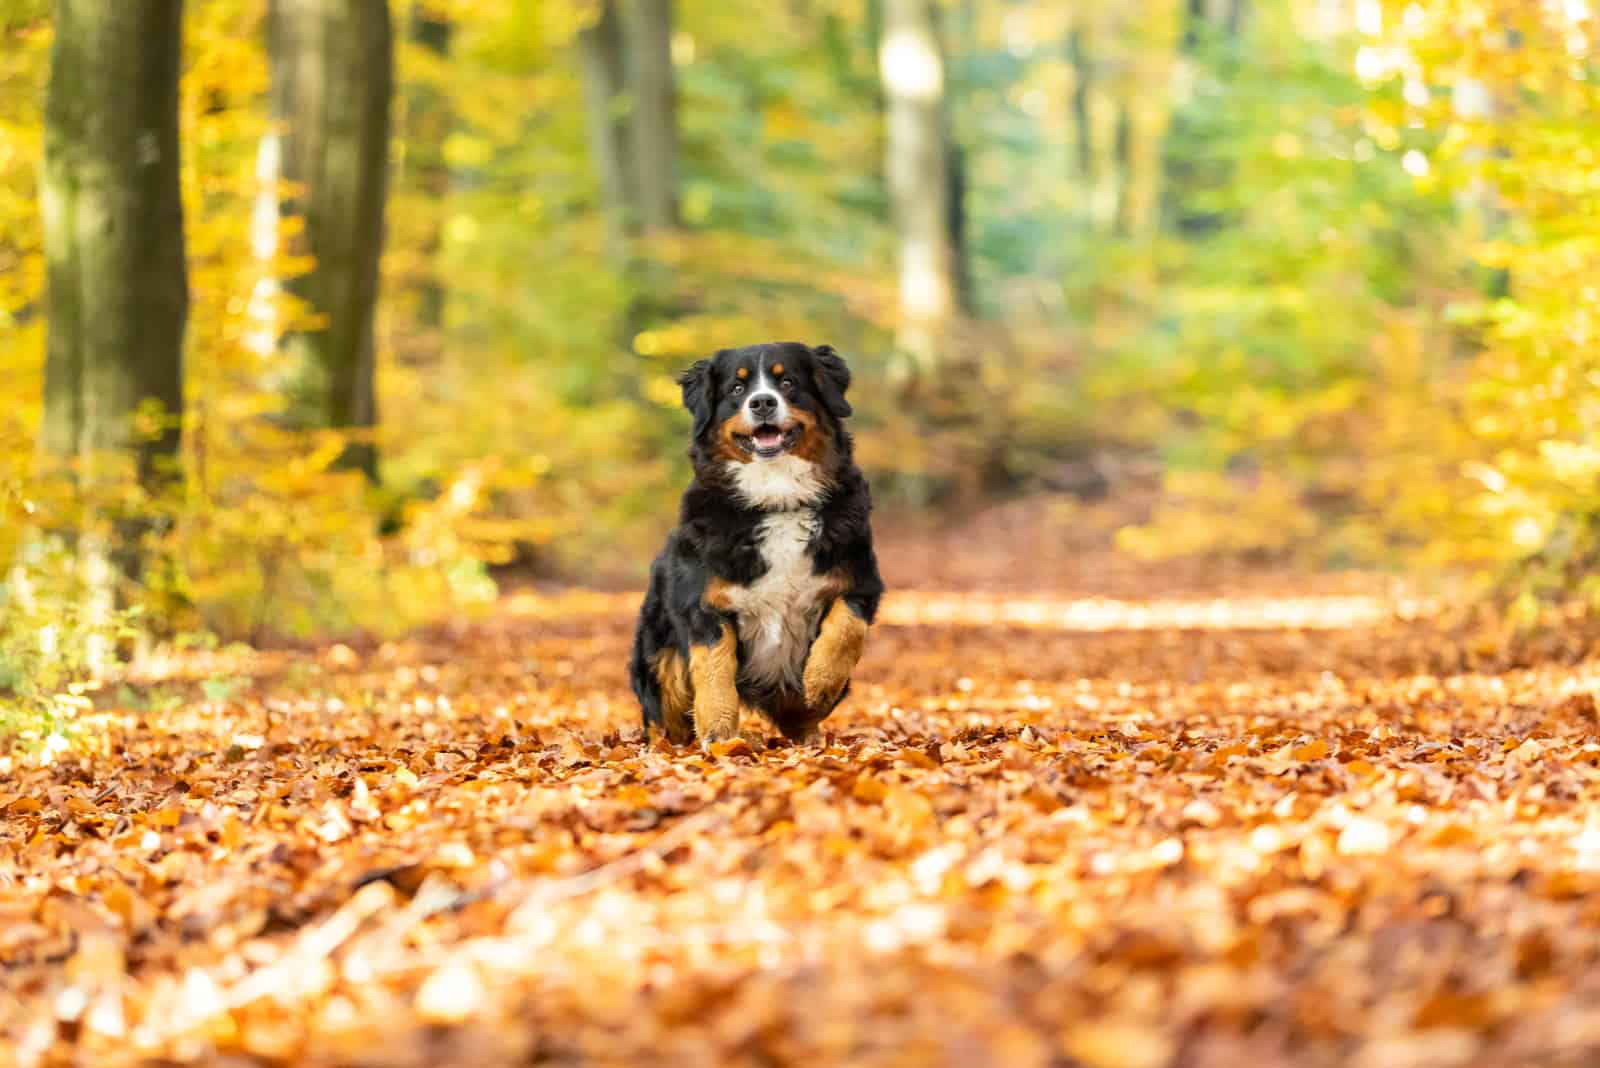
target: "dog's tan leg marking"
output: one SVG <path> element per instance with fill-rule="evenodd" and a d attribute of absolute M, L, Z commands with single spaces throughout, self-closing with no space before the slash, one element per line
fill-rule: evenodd
<path fill-rule="evenodd" d="M 803 685 L 806 704 L 819 721 L 829 713 L 849 679 L 863 651 L 868 628 L 867 623 L 850 610 L 843 599 L 834 602 L 823 622 L 819 634 L 810 651 L 803 675 Z"/>
<path fill-rule="evenodd" d="M 713 577 L 708 580 L 702 595 L 702 602 L 709 607 L 720 612 L 733 612 L 732 594 L 738 587 L 734 584 L 718 577 Z"/>
<path fill-rule="evenodd" d="M 719 641 L 709 646 L 691 645 L 689 672 L 693 688 L 693 715 L 695 728 L 703 747 L 737 737 L 740 705 L 736 687 L 737 661 L 736 638 L 732 627 L 724 623 Z"/>
<path fill-rule="evenodd" d="M 656 658 L 655 669 L 661 697 L 661 705 L 666 736 L 675 744 L 686 744 L 693 736 L 693 725 L 690 718 L 693 702 L 693 692 L 688 671 L 683 659 L 674 648 L 662 649 Z"/>

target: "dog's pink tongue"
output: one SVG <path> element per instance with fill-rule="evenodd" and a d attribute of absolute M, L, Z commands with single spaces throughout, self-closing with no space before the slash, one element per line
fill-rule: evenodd
<path fill-rule="evenodd" d="M 764 448 L 768 448 L 778 445 L 781 441 L 783 436 L 781 431 L 774 427 L 762 427 L 756 431 L 753 437 L 756 444 Z"/>

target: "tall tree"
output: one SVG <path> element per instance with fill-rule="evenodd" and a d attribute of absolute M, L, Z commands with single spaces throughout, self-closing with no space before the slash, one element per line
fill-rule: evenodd
<path fill-rule="evenodd" d="M 1143 239 L 1153 236 L 1159 224 L 1162 172 L 1162 147 L 1170 123 L 1172 85 L 1185 23 L 1185 6 L 1177 0 L 1151 0 L 1143 4 L 1118 8 L 1081 7 L 1072 14 L 1066 47 L 1073 72 L 1073 136 L 1082 219 L 1091 230 Z M 1204 0 L 1206 12 L 1215 11 L 1218 19 L 1234 19 L 1237 8 L 1219 0 Z"/>
<path fill-rule="evenodd" d="M 141 478 L 148 484 L 162 477 L 162 459 L 174 456 L 179 444 L 182 397 L 182 352 L 188 304 L 180 178 L 178 117 L 182 0 L 58 0 L 45 123 L 45 161 L 42 191 L 50 307 L 42 441 L 48 452 L 86 460 L 107 451 L 133 450 Z M 166 414 L 160 426 L 135 431 L 135 414 L 152 401 Z"/>
<path fill-rule="evenodd" d="M 971 316 L 976 312 L 976 291 L 970 256 L 970 222 L 967 211 L 968 171 L 968 155 L 961 142 L 953 137 L 946 142 L 949 158 L 949 187 L 947 199 L 948 218 L 947 225 L 950 243 L 955 306 L 962 315 Z"/>
<path fill-rule="evenodd" d="M 270 0 L 268 23 L 274 114 L 281 123 L 281 173 L 294 189 L 282 212 L 304 218 L 303 251 L 315 260 L 311 270 L 286 286 L 324 320 L 320 329 L 297 331 L 285 340 L 292 365 L 293 416 L 306 426 L 362 430 L 377 426 L 374 311 L 377 299 L 388 169 L 388 146 L 394 75 L 393 29 L 387 0 Z M 377 479 L 377 458 L 374 443 L 353 442 L 341 461 Z"/>
<path fill-rule="evenodd" d="M 899 263 L 900 348 L 925 366 L 935 361 L 941 336 L 956 312 L 959 290 L 957 254 L 952 239 L 951 158 L 945 109 L 945 63 L 937 26 L 934 0 L 884 0 L 879 61 L 887 108 L 886 170 L 893 212 Z"/>
<path fill-rule="evenodd" d="M 406 132 L 407 158 L 411 173 L 411 185 L 427 198 L 430 210 L 418 245 L 422 261 L 415 288 L 417 296 L 417 325 L 427 334 L 435 338 L 444 325 L 447 288 L 441 283 L 437 261 L 442 247 L 442 217 L 451 186 L 451 170 L 443 149 L 453 121 L 448 96 L 435 79 L 425 78 L 416 80 L 408 89 Z M 420 0 L 411 6 L 410 39 L 439 65 L 448 60 L 454 30 L 447 16 L 425 0 Z"/>
<path fill-rule="evenodd" d="M 595 21 L 579 32 L 577 44 L 585 99 L 590 152 L 599 182 L 602 212 L 605 218 L 608 253 L 615 263 L 626 262 L 627 238 L 633 226 L 634 202 L 631 151 L 628 115 L 628 63 L 622 27 L 615 0 L 599 0 Z"/>
<path fill-rule="evenodd" d="M 1128 15 L 1121 11 L 1085 8 L 1075 11 L 1069 39 L 1074 65 L 1074 113 L 1076 121 L 1077 175 L 1082 216 L 1091 229 L 1110 233 L 1116 229 L 1124 197 L 1126 174 L 1123 157 L 1126 131 L 1122 89 L 1127 83 L 1125 45 Z"/>
<path fill-rule="evenodd" d="M 673 13 L 671 0 L 627 0 L 624 25 L 632 105 L 629 127 L 633 158 L 633 176 L 639 226 L 647 233 L 669 230 L 677 226 L 677 140 L 674 73 L 672 54 Z"/>
<path fill-rule="evenodd" d="M 1160 223 L 1160 203 L 1163 172 L 1162 149 L 1171 121 L 1172 86 L 1184 24 L 1183 5 L 1176 0 L 1151 0 L 1141 6 L 1142 19 L 1132 31 L 1134 47 L 1130 73 L 1131 84 L 1126 91 L 1124 133 L 1127 179 L 1117 217 L 1123 233 L 1145 241 L 1153 237 Z M 1233 16 L 1232 5 L 1224 0 L 1210 0 L 1209 5 L 1222 28 Z"/>
<path fill-rule="evenodd" d="M 949 11 L 954 23 L 943 39 L 947 71 L 944 114 L 949 186 L 947 203 L 952 262 L 951 270 L 956 310 L 963 316 L 974 316 L 976 311 L 976 293 L 970 254 L 970 222 L 967 211 L 970 157 L 966 145 L 978 143 L 969 123 L 965 126 L 957 121 L 961 101 L 969 99 L 975 82 L 972 59 L 980 51 L 979 6 L 977 0 L 965 0 Z"/>

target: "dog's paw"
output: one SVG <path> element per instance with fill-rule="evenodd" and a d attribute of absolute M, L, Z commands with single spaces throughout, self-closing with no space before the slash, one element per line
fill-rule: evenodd
<path fill-rule="evenodd" d="M 720 725 L 709 726 L 698 734 L 702 751 L 710 753 L 714 747 L 731 741 L 740 740 L 740 735 L 736 726 L 731 727 Z"/>
<path fill-rule="evenodd" d="M 738 737 L 741 723 L 740 707 L 736 697 L 730 694 L 725 699 L 715 700 L 708 699 L 695 708 L 693 716 L 695 731 L 703 750 L 709 750 L 711 746 Z"/>
<path fill-rule="evenodd" d="M 676 747 L 680 747 L 693 743 L 695 736 L 692 726 L 670 723 L 665 726 L 652 725 L 646 728 L 642 741 L 646 746 L 663 743 Z"/>
<path fill-rule="evenodd" d="M 848 676 L 840 677 L 838 673 L 825 670 L 813 671 L 808 667 L 803 680 L 805 702 L 809 709 L 824 715 L 831 711 L 838 702 L 843 691 L 848 682 Z"/>
<path fill-rule="evenodd" d="M 820 748 L 824 746 L 825 741 L 819 726 L 811 726 L 802 729 L 790 737 L 792 744 L 797 747 Z"/>

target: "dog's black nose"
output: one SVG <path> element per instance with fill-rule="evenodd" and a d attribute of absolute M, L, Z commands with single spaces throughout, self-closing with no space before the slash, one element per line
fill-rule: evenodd
<path fill-rule="evenodd" d="M 763 393 L 751 397 L 748 404 L 751 415 L 758 420 L 769 418 L 776 414 L 778 406 L 778 399 L 775 394 Z"/>

